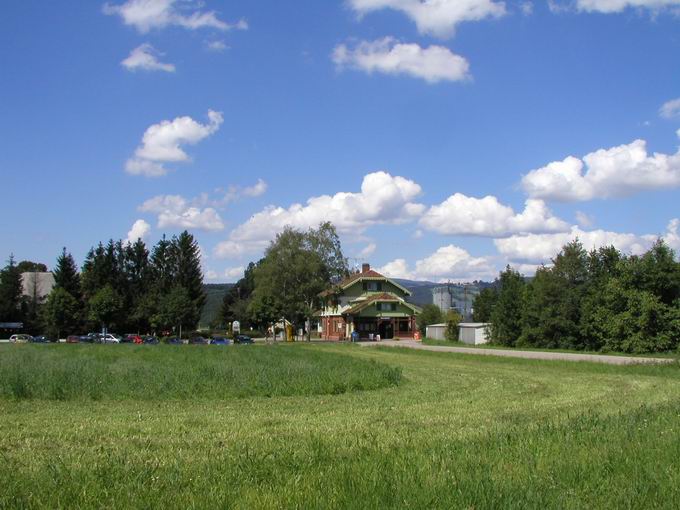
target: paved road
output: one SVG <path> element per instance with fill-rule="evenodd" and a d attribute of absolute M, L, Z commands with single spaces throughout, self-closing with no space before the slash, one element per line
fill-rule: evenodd
<path fill-rule="evenodd" d="M 452 352 L 456 353 L 533 359 L 548 360 L 581 361 L 595 362 L 616 365 L 647 364 L 666 364 L 675 362 L 674 358 L 658 358 L 600 355 L 537 351 L 530 351 L 494 349 L 467 347 L 432 346 L 409 340 L 396 341 L 392 340 L 378 342 L 363 343 L 359 344 L 366 347 L 384 346 L 393 347 L 401 347 L 438 352 Z"/>

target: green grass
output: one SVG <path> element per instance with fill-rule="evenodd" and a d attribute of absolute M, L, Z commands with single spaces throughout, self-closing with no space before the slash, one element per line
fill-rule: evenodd
<path fill-rule="evenodd" d="M 34 399 L 57 400 L 145 400 L 149 401 L 199 399 L 218 400 L 259 396 L 277 396 L 331 394 L 373 389 L 399 383 L 402 370 L 372 361 L 360 361 L 338 353 L 292 349 L 285 345 L 260 348 L 249 346 L 174 346 L 28 345 L 15 345 L 0 350 L 0 398 L 19 400 Z"/>
<path fill-rule="evenodd" d="M 544 352 L 556 352 L 563 353 L 586 354 L 633 357 L 671 358 L 678 358 L 678 352 L 672 351 L 637 354 L 618 352 L 594 351 L 570 349 L 563 349 L 541 348 L 527 346 L 513 347 L 495 344 L 485 344 L 473 345 L 458 341 L 451 341 L 426 338 L 422 341 L 424 345 L 455 347 L 491 349 L 527 351 Z"/>
<path fill-rule="evenodd" d="M 680 507 L 680 370 L 677 365 L 621 367 L 586 363 L 549 362 L 413 351 L 405 349 L 318 345 L 248 346 L 280 356 L 296 355 L 309 361 L 329 355 L 384 367 L 403 367 L 403 380 L 374 390 L 331 395 L 307 394 L 271 397 L 209 398 L 152 401 L 132 398 L 95 401 L 88 399 L 60 401 L 0 397 L 0 508 L 102 508 L 540 508 L 676 508 Z M 130 357 L 140 353 L 116 347 Z M 0 359 L 12 349 L 0 349 Z M 209 357 L 208 349 L 195 350 Z"/>

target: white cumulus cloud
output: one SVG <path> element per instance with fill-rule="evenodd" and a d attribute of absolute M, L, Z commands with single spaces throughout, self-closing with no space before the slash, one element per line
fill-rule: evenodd
<path fill-rule="evenodd" d="M 163 63 L 159 61 L 157 57 L 158 53 L 153 46 L 147 43 L 144 43 L 131 51 L 130 55 L 120 63 L 122 66 L 131 71 L 141 70 L 150 71 L 154 71 L 175 72 L 175 67 L 173 64 Z"/>
<path fill-rule="evenodd" d="M 524 212 L 516 213 L 511 207 L 501 204 L 495 196 L 488 196 L 481 198 L 469 197 L 457 192 L 441 204 L 430 207 L 420 220 L 420 225 L 428 230 L 447 235 L 469 235 L 491 237 L 503 237 L 521 233 L 563 232 L 569 229 L 569 224 L 554 216 L 545 203 L 541 200 L 530 199 L 526 201 Z"/>
<path fill-rule="evenodd" d="M 209 231 L 218 231 L 224 229 L 224 224 L 217 211 L 213 207 L 203 208 L 194 206 L 186 199 L 179 195 L 159 195 L 144 202 L 138 209 L 142 212 L 154 213 L 158 215 L 158 228 L 170 228 L 193 229 Z"/>
<path fill-rule="evenodd" d="M 112 4 L 106 3 L 103 8 L 105 14 L 119 16 L 126 25 L 135 27 L 140 33 L 146 33 L 154 29 L 161 29 L 170 26 L 179 26 L 191 30 L 209 27 L 220 30 L 239 29 L 244 30 L 248 28 L 247 23 L 243 20 L 230 24 L 219 19 L 215 11 L 206 11 L 200 10 L 203 2 L 188 0 L 128 0 L 121 4 Z"/>
<path fill-rule="evenodd" d="M 675 98 L 677 99 L 670 100 L 663 104 L 659 110 L 659 115 L 664 118 L 671 119 L 680 116 L 680 98 Z"/>
<path fill-rule="evenodd" d="M 680 152 L 670 155 L 658 153 L 648 154 L 645 140 L 636 140 L 629 144 L 596 151 L 586 155 L 582 159 L 570 156 L 561 161 L 555 161 L 541 168 L 531 171 L 522 178 L 522 186 L 528 195 L 534 198 L 562 201 L 579 201 L 626 196 L 645 190 L 675 187 L 680 186 Z"/>
<path fill-rule="evenodd" d="M 215 250 L 217 256 L 230 258 L 244 253 L 257 251 L 265 248 L 272 239 L 287 226 L 302 229 L 316 227 L 321 222 L 330 220 L 341 233 L 360 234 L 371 225 L 382 224 L 399 224 L 414 220 L 422 214 L 424 206 L 414 202 L 422 191 L 420 186 L 413 181 L 399 176 L 393 176 L 383 171 L 367 174 L 363 180 L 360 192 L 340 192 L 333 195 L 324 195 L 310 198 L 306 204 L 295 203 L 287 208 L 270 206 L 252 216 L 249 220 L 234 229 L 227 240 L 220 243 Z"/>
<path fill-rule="evenodd" d="M 416 261 L 414 269 L 410 269 L 408 263 L 402 258 L 396 259 L 377 269 L 380 273 L 393 278 L 402 278 L 416 280 L 441 281 L 449 281 L 456 282 L 478 280 L 492 280 L 497 274 L 497 270 L 488 257 L 475 257 L 462 248 L 452 245 L 448 245 L 440 248 L 428 257 Z"/>
<path fill-rule="evenodd" d="M 419 32 L 444 38 L 452 36 L 458 24 L 465 21 L 476 21 L 491 17 L 499 17 L 504 15 L 506 11 L 504 2 L 495 2 L 491 0 L 348 0 L 349 5 L 358 13 L 362 15 L 375 11 L 385 9 L 392 9 L 403 13 L 416 23 Z"/>
<path fill-rule="evenodd" d="M 375 41 L 361 41 L 353 49 L 344 44 L 336 46 L 333 53 L 333 61 L 340 69 L 346 67 L 364 71 L 370 74 L 374 72 L 395 75 L 401 74 L 423 79 L 429 83 L 436 83 L 442 81 L 457 81 L 469 79 L 469 62 L 461 56 L 455 54 L 445 47 L 433 45 L 423 49 L 417 44 L 411 44 L 401 43 L 391 37 L 386 37 Z"/>
<path fill-rule="evenodd" d="M 242 194 L 247 197 L 257 197 L 263 195 L 267 191 L 268 185 L 264 180 L 260 178 L 255 185 L 249 187 L 243 188 Z"/>
<path fill-rule="evenodd" d="M 363 259 L 367 259 L 372 256 L 375 252 L 377 248 L 377 247 L 376 243 L 372 242 L 371 242 L 362 249 L 359 253 L 359 258 Z"/>
<path fill-rule="evenodd" d="M 680 256 L 680 219 L 676 218 L 670 221 L 667 227 L 667 231 L 663 237 L 663 240 L 676 252 L 676 256 Z"/>
<path fill-rule="evenodd" d="M 589 12 L 612 13 L 618 13 L 623 11 L 628 8 L 643 9 L 647 9 L 653 11 L 658 11 L 666 8 L 670 8 L 680 6 L 680 0 L 577 0 L 576 5 L 579 10 Z"/>
<path fill-rule="evenodd" d="M 180 145 L 194 145 L 217 131 L 224 120 L 221 113 L 209 110 L 208 115 L 209 123 L 202 124 L 187 116 L 178 117 L 171 121 L 166 120 L 151 126 L 144 133 L 141 144 L 136 150 L 134 156 L 128 160 L 125 167 L 127 172 L 134 175 L 144 175 L 150 177 L 165 175 L 168 171 L 162 163 L 173 162 L 188 162 L 190 158 Z"/>
<path fill-rule="evenodd" d="M 645 252 L 659 236 L 655 235 L 637 235 L 629 233 L 620 233 L 602 230 L 585 231 L 578 227 L 573 226 L 570 232 L 555 234 L 534 234 L 523 236 L 515 236 L 504 239 L 496 239 L 494 242 L 499 252 L 513 262 L 522 262 L 534 264 L 549 263 L 561 249 L 564 245 L 578 238 L 586 250 L 596 249 L 600 247 L 612 245 L 621 251 L 628 254 L 640 254 Z"/>
<path fill-rule="evenodd" d="M 146 221 L 142 219 L 138 219 L 132 226 L 128 233 L 126 242 L 130 244 L 134 244 L 138 239 L 144 240 L 150 231 L 151 227 Z"/>

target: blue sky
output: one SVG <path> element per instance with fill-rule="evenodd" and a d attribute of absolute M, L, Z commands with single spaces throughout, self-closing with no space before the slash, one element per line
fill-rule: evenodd
<path fill-rule="evenodd" d="M 588 247 L 612 243 L 628 253 L 642 252 L 658 236 L 680 249 L 678 200 L 680 184 L 680 0 L 577 0 L 573 2 L 494 2 L 487 0 L 347 0 L 248 1 L 132 0 L 53 2 L 26 0 L 5 4 L 0 21 L 0 167 L 3 191 L 2 254 L 53 264 L 63 245 L 81 262 L 89 247 L 101 240 L 142 236 L 150 243 L 188 228 L 201 244 L 207 281 L 234 281 L 286 223 L 303 229 L 329 218 L 341 232 L 347 256 L 368 261 L 390 275 L 431 280 L 489 279 L 508 262 L 529 274 L 576 234 Z"/>

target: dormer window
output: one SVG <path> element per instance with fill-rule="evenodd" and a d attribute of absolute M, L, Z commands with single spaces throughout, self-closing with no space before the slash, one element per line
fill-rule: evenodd
<path fill-rule="evenodd" d="M 384 303 L 386 302 L 380 303 L 380 302 L 376 304 L 376 306 L 378 311 L 384 311 L 386 312 L 391 311 L 393 312 L 397 310 L 397 303 L 392 302 Z"/>
<path fill-rule="evenodd" d="M 382 291 L 382 282 L 369 281 L 363 283 L 363 290 L 366 291 Z"/>

